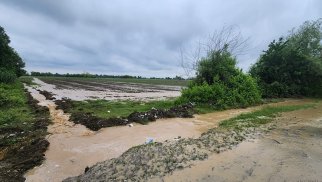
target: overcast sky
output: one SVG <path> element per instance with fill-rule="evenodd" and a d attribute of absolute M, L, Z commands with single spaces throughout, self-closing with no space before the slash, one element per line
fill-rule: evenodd
<path fill-rule="evenodd" d="M 322 17 L 322 0 L 317 0 L 0 0 L 0 26 L 4 27 L 11 40 L 11 44 L 26 62 L 26 70 L 33 71 L 67 73 L 73 73 L 86 72 L 103 74 L 155 76 L 163 77 L 168 76 L 182 75 L 183 71 L 180 65 L 180 48 L 188 46 L 195 42 L 203 39 L 216 30 L 229 25 L 238 26 L 244 37 L 250 37 L 249 50 L 242 56 L 238 57 L 238 65 L 245 70 L 258 59 L 261 52 L 266 49 L 270 41 L 284 35 L 294 27 L 297 27 L 307 20 L 315 20 Z"/>

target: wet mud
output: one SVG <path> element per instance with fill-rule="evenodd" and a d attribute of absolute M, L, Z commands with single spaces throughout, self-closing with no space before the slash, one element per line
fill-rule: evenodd
<path fill-rule="evenodd" d="M 109 119 L 97 117 L 90 113 L 79 112 L 75 113 L 71 113 L 71 120 L 76 124 L 81 124 L 94 131 L 97 131 L 102 128 L 109 127 L 126 125 L 135 122 L 135 123 L 146 124 L 149 122 L 155 121 L 162 118 L 176 118 L 174 117 L 183 118 L 193 118 L 193 104 L 186 104 L 184 105 L 176 106 L 169 109 L 156 109 L 154 108 L 149 111 L 145 112 L 135 112 L 131 113 L 128 117 L 116 118 L 107 118 Z M 62 109 L 66 114 L 73 107 L 70 99 L 63 98 L 62 100 L 56 100 L 55 103 L 58 109 Z"/>
<path fill-rule="evenodd" d="M 84 181 L 147 181 L 151 180 L 162 181 L 167 178 L 167 175 L 175 173 L 177 171 L 189 169 L 196 165 L 195 163 L 199 161 L 208 161 L 209 158 L 220 153 L 225 153 L 227 150 L 235 148 L 240 142 L 252 140 L 256 138 L 260 138 L 267 133 L 278 126 L 276 122 L 271 123 L 254 128 L 253 127 L 243 128 L 240 130 L 230 130 L 218 128 L 209 129 L 210 126 L 218 125 L 220 120 L 213 121 L 212 125 L 208 125 L 209 130 L 197 137 L 191 138 L 177 138 L 177 140 L 167 140 L 164 142 L 138 146 L 130 149 L 124 153 L 119 157 L 99 163 L 91 167 L 87 168 L 85 173 L 79 176 L 66 179 L 65 182 Z M 302 104 L 310 102 L 306 100 L 300 101 L 293 100 L 289 102 L 274 103 L 274 105 Z M 228 119 L 227 115 L 223 115 L 220 111 L 215 114 L 224 119 Z M 229 113 L 241 114 L 242 110 L 234 110 Z M 182 174 L 182 181 L 191 181 L 191 179 L 184 177 L 186 176 Z M 173 181 L 177 181 L 181 179 L 174 176 Z M 212 115 L 207 115 L 206 119 L 210 119 Z M 206 120 L 201 120 L 197 123 L 202 123 Z M 208 181 L 216 181 L 216 179 L 212 179 Z M 195 179 L 193 181 L 197 181 L 200 179 Z M 225 111 L 226 114 L 230 111 Z"/>
<path fill-rule="evenodd" d="M 1 128 L 0 131 L 0 181 L 4 181 L 9 182 L 25 181 L 24 174 L 29 170 L 36 166 L 40 165 L 45 158 L 44 153 L 47 149 L 50 143 L 44 138 L 47 134 L 47 126 L 50 124 L 48 108 L 44 107 L 38 105 L 38 101 L 34 100 L 30 94 L 26 92 L 28 99 L 28 104 L 36 117 L 31 129 L 27 129 L 18 127 L 10 128 Z M 11 143 L 14 141 L 14 144 Z"/>
<path fill-rule="evenodd" d="M 164 181 L 251 181 L 318 181 L 322 179 L 322 175 L 321 171 L 322 167 L 322 105 L 321 103 L 314 109 L 304 110 L 286 113 L 276 120 L 278 127 L 272 131 L 255 140 L 245 141 L 232 150 L 220 154 L 209 156 L 208 160 L 196 163 L 190 168 L 175 172 L 162 179 Z M 161 181 L 156 178 L 150 181 Z"/>
<path fill-rule="evenodd" d="M 135 146 L 144 144 L 148 138 L 152 138 L 156 142 L 170 142 L 188 138 L 198 138 L 205 131 L 218 125 L 221 120 L 230 118 L 244 112 L 249 112 L 260 107 L 241 109 L 236 109 L 203 115 L 195 115 L 195 118 L 188 118 L 184 119 L 180 118 L 160 119 L 147 125 L 143 125 L 134 123 L 133 127 L 125 126 L 119 126 L 107 128 L 103 128 L 98 131 L 92 131 L 82 125 L 73 123 L 69 119 L 69 115 L 65 114 L 62 110 L 58 109 L 53 101 L 47 99 L 36 91 L 32 89 L 30 91 L 34 97 L 40 102 L 40 104 L 49 108 L 53 121 L 52 125 L 48 126 L 48 133 L 47 140 L 51 143 L 45 154 L 46 159 L 43 164 L 29 171 L 25 175 L 27 181 L 60 181 L 71 176 L 76 176 L 83 173 L 85 168 L 93 165 L 99 162 L 118 157 L 130 148 Z M 198 156 L 190 156 L 190 153 L 186 159 L 198 159 Z M 290 103 L 296 103 L 300 101 L 290 101 Z"/>

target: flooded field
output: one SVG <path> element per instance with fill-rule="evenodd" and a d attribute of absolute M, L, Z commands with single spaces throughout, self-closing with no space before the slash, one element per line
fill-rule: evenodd
<path fill-rule="evenodd" d="M 48 127 L 49 134 L 47 140 L 51 143 L 45 154 L 46 159 L 42 165 L 31 170 L 25 175 L 27 181 L 60 181 L 68 177 L 81 174 L 87 166 L 91 166 L 98 162 L 117 157 L 133 146 L 144 144 L 148 138 L 153 138 L 154 141 L 161 142 L 168 140 L 176 140 L 176 138 L 197 138 L 204 132 L 211 128 L 218 126 L 220 121 L 236 116 L 240 114 L 262 108 L 263 106 L 252 107 L 245 109 L 236 109 L 217 112 L 201 115 L 197 115 L 193 118 L 185 119 L 178 118 L 170 119 L 161 119 L 146 125 L 134 124 L 133 127 L 125 126 L 114 127 L 108 128 L 104 128 L 96 132 L 91 131 L 82 125 L 75 124 L 69 121 L 69 116 L 65 114 L 62 110 L 57 110 L 53 101 L 48 100 L 35 89 L 28 87 L 33 97 L 40 101 L 40 105 L 47 106 L 50 110 L 51 116 L 53 120 L 53 124 Z M 301 104 L 308 101 L 298 100 L 291 100 L 283 102 L 270 104 L 275 105 Z M 37 84 L 43 82 L 36 80 Z"/>
<path fill-rule="evenodd" d="M 79 101 L 83 100 L 94 99 L 117 100 L 154 100 L 170 98 L 179 96 L 182 86 L 158 85 L 139 83 L 111 82 L 113 81 L 105 82 L 92 80 L 62 79 L 48 79 L 42 78 L 43 80 L 37 79 L 39 78 L 34 78 L 34 83 L 38 84 L 40 90 L 45 90 L 54 94 L 57 99 L 60 99 L 64 97 Z"/>

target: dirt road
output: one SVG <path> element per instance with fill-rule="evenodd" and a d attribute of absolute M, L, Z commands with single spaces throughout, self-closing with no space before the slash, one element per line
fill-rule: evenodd
<path fill-rule="evenodd" d="M 279 125 L 275 130 L 260 138 L 253 141 L 247 141 L 242 143 L 232 150 L 210 156 L 208 160 L 195 163 L 193 167 L 174 172 L 173 174 L 165 177 L 163 181 L 313 181 L 315 182 L 322 181 L 322 103 L 315 108 L 287 113 L 275 121 Z M 160 179 L 154 179 L 151 181 L 160 181 Z"/>

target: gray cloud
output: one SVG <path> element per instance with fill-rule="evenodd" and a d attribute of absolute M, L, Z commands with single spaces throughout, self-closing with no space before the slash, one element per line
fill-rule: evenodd
<path fill-rule="evenodd" d="M 11 38 L 12 44 L 25 60 L 29 71 L 69 72 L 73 73 L 86 71 L 92 73 L 115 74 L 127 74 L 149 76 L 173 76 L 183 74 L 179 59 L 179 49 L 203 38 L 215 30 L 227 25 L 238 25 L 244 37 L 250 37 L 249 51 L 238 57 L 240 67 L 247 70 L 251 64 L 255 62 L 262 50 L 266 49 L 269 42 L 285 34 L 294 27 L 298 26 L 306 20 L 314 20 L 322 16 L 320 9 L 322 5 L 319 0 L 287 0 L 283 1 L 277 0 L 241 0 L 229 1 L 219 0 L 215 1 L 211 0 L 196 1 L 190 0 L 153 0 L 107 0 L 90 1 L 86 0 L 1 0 L 0 5 L 0 25 L 4 27 Z"/>

